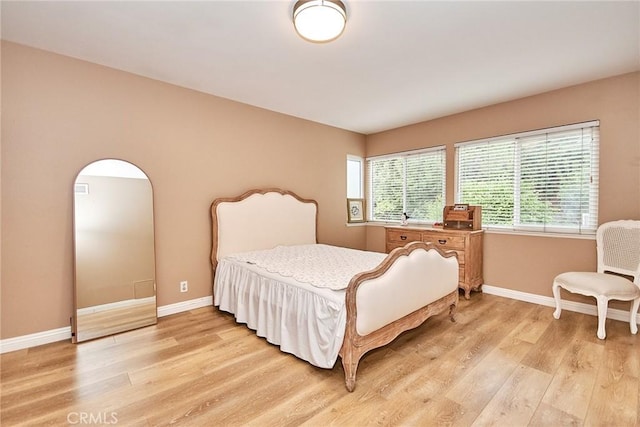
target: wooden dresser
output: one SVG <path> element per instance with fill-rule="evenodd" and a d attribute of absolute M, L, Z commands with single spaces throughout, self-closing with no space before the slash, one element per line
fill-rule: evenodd
<path fill-rule="evenodd" d="M 403 246 L 410 242 L 417 241 L 431 242 L 443 250 L 454 250 L 457 254 L 459 265 L 459 287 L 465 291 L 465 299 L 469 299 L 471 290 L 479 291 L 483 283 L 483 230 L 455 230 L 434 228 L 398 226 L 396 227 L 386 227 L 386 252 L 388 253 L 395 248 Z"/>

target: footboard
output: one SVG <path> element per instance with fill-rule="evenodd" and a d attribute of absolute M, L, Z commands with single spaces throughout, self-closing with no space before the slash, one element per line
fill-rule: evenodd
<path fill-rule="evenodd" d="M 346 302 L 347 316 L 345 336 L 340 353 L 345 374 L 346 387 L 350 392 L 355 388 L 356 372 L 360 358 L 368 351 L 388 344 L 403 332 L 417 327 L 430 317 L 440 313 L 448 308 L 453 322 L 458 299 L 458 264 L 455 252 L 445 253 L 430 243 L 414 242 L 404 247 L 393 250 L 377 269 L 358 274 L 352 278 L 346 292 Z"/>

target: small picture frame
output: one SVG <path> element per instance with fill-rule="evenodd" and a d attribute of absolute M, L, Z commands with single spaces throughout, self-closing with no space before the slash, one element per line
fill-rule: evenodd
<path fill-rule="evenodd" d="M 455 204 L 453 207 L 453 211 L 468 211 L 469 207 L 469 205 L 467 204 Z"/>
<path fill-rule="evenodd" d="M 364 199 L 356 198 L 348 198 L 347 203 L 348 223 L 352 223 L 363 222 L 365 221 L 364 204 Z"/>

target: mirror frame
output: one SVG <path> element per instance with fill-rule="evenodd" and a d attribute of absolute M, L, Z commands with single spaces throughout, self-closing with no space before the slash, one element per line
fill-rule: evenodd
<path fill-rule="evenodd" d="M 112 335 L 130 330 L 157 324 L 157 270 L 155 240 L 155 203 L 153 185 L 147 173 L 134 163 L 125 160 L 114 158 L 102 158 L 86 164 L 76 175 L 73 184 L 72 196 L 73 203 L 72 218 L 73 240 L 73 275 L 74 279 L 73 288 L 73 310 L 71 326 L 72 336 L 72 342 L 77 343 Z M 78 274 L 78 207 L 77 196 L 78 184 L 86 184 L 78 180 L 90 166 L 106 161 L 110 161 L 127 164 L 127 168 L 134 168 L 142 174 L 149 185 L 149 190 L 151 218 L 151 257 L 153 264 L 151 269 L 153 277 L 142 280 L 131 280 L 134 298 L 129 300 L 110 302 L 95 306 L 86 307 L 84 313 L 80 314 L 78 304 L 79 281 Z M 147 294 L 151 293 L 150 281 L 152 281 L 152 294 L 153 302 L 135 304 L 135 288 L 137 282 Z M 142 179 L 142 177 L 102 174 L 88 175 L 83 176 Z M 112 326 L 108 322 L 94 329 L 94 324 L 101 322 L 106 319 L 112 321 Z M 83 332 L 82 325 L 79 329 L 79 319 L 82 315 L 80 322 L 92 328 Z M 127 323 L 122 320 L 127 315 L 131 316 L 131 320 Z M 151 303 L 153 307 L 153 316 L 151 312 Z M 120 206 L 131 206 L 124 203 Z M 148 296 L 143 299 L 152 298 Z"/>

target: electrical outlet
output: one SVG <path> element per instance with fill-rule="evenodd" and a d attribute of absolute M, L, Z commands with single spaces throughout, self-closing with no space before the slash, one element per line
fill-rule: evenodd
<path fill-rule="evenodd" d="M 186 281 L 181 281 L 180 284 L 180 292 L 187 292 L 188 290 L 188 282 Z"/>

